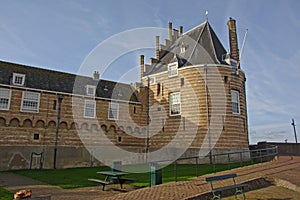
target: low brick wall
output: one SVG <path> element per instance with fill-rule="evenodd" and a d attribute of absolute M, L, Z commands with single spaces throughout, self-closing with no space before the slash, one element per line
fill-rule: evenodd
<path fill-rule="evenodd" d="M 51 147 L 33 146 L 0 146 L 0 171 L 14 169 L 29 169 L 30 163 L 31 153 L 34 152 L 39 153 L 43 152 L 44 154 L 43 164 L 43 168 L 53 168 L 54 152 L 54 148 L 50 146 Z M 67 147 L 59 146 L 57 152 L 57 168 L 82 167 L 93 166 L 97 166 L 101 163 L 91 157 L 88 151 L 83 147 Z M 39 168 L 39 159 L 34 159 L 32 163 L 32 168 Z"/>
<path fill-rule="evenodd" d="M 15 169 L 30 169 L 30 164 L 31 156 L 32 152 L 39 153 L 43 152 L 43 169 L 53 169 L 54 151 L 54 146 L 0 146 L 0 171 Z M 82 146 L 74 147 L 62 146 L 58 146 L 57 152 L 56 167 L 59 168 L 90 167 L 104 165 L 91 155 L 86 148 Z M 193 164 L 197 162 L 202 164 L 209 163 L 209 157 L 206 155 L 199 155 L 200 148 L 188 148 L 181 156 L 181 158 L 189 158 L 178 161 L 178 163 Z M 238 154 L 230 154 L 230 156 L 226 155 L 221 155 L 215 156 L 214 163 L 220 163 L 235 162 L 246 161 L 250 159 L 249 152 Z M 213 154 L 233 152 L 241 151 L 241 149 L 214 149 Z M 176 152 L 181 150 L 174 148 L 170 148 L 168 153 L 170 154 L 170 159 L 172 158 L 177 159 Z M 32 161 L 32 169 L 37 169 L 40 167 L 39 158 L 35 157 Z M 124 157 L 123 163 L 126 164 L 131 163 L 131 159 L 138 159 L 129 157 L 128 156 L 127 161 Z M 138 152 L 144 149 L 136 148 L 126 149 L 132 152 Z M 165 160 L 165 158 L 157 158 L 158 161 Z M 196 159 L 190 157 L 200 157 L 196 162 Z M 141 163 L 144 161 L 141 159 Z"/>
<path fill-rule="evenodd" d="M 257 145 L 252 145 L 251 144 L 250 149 L 262 149 L 271 147 L 276 146 L 278 147 L 278 152 L 279 156 L 300 156 L 300 143 L 288 143 L 270 142 L 258 142 Z"/>

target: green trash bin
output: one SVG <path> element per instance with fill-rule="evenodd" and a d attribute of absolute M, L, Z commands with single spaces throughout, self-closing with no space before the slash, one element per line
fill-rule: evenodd
<path fill-rule="evenodd" d="M 160 167 L 157 163 L 151 163 L 150 166 L 150 186 L 153 186 L 162 184 L 162 169 Z"/>

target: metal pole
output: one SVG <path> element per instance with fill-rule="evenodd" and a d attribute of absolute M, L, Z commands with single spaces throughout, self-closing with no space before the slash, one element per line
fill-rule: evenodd
<path fill-rule="evenodd" d="M 150 99 L 149 101 L 150 95 L 150 78 L 148 75 L 147 82 L 147 102 L 146 109 L 147 107 L 146 113 L 147 111 L 146 116 L 147 114 L 146 123 L 146 135 L 147 133 L 146 138 L 146 162 L 148 162 L 149 145 L 149 107 Z"/>
<path fill-rule="evenodd" d="M 209 154 L 210 164 L 212 164 L 212 155 L 211 142 L 210 127 L 209 105 L 208 97 L 208 93 L 207 78 L 207 65 L 204 65 L 205 77 L 205 83 L 206 99 L 206 103 L 207 115 L 208 131 L 208 142 Z"/>
<path fill-rule="evenodd" d="M 298 143 L 297 140 L 297 135 L 295 126 L 296 126 L 293 118 L 292 121 L 291 125 L 293 126 L 294 132 L 295 142 Z"/>
<path fill-rule="evenodd" d="M 58 110 L 57 119 L 56 134 L 55 140 L 54 155 L 53 168 L 56 169 L 56 162 L 57 154 L 58 138 L 58 134 L 60 121 L 61 115 L 60 117 L 61 113 L 61 104 L 64 96 L 62 95 L 58 95 Z"/>

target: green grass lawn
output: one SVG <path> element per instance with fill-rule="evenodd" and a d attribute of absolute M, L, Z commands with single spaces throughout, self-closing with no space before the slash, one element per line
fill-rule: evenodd
<path fill-rule="evenodd" d="M 10 172 L 29 177 L 52 185 L 56 185 L 62 188 L 67 189 L 83 187 L 94 186 L 98 186 L 98 184 L 87 180 L 90 178 L 104 179 L 104 176 L 96 173 L 96 172 L 101 171 L 107 171 L 111 168 L 104 166 L 100 167 L 82 168 L 59 169 L 39 170 L 15 170 Z M 225 170 L 240 167 L 240 163 L 234 163 L 229 166 L 228 164 L 206 165 L 198 165 L 198 166 L 190 164 L 177 164 L 176 166 L 172 164 L 162 169 L 162 179 L 164 183 L 176 181 L 176 175 L 178 180 L 184 180 L 188 178 L 194 177 Z M 139 187 L 149 186 L 150 178 L 150 173 L 130 173 L 126 177 L 135 179 L 135 181 L 129 184 Z M 253 164 L 250 162 L 246 162 L 248 163 L 243 163 L 243 166 Z M 137 166 L 122 166 L 125 168 L 132 168 Z M 176 173 L 174 170 L 176 167 Z"/>
<path fill-rule="evenodd" d="M 1 187 L 0 188 L 0 200 L 12 200 L 13 198 L 13 196 L 14 194 Z"/>

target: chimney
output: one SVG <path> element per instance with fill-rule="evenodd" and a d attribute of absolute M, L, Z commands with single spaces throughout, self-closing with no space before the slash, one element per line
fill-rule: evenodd
<path fill-rule="evenodd" d="M 173 29 L 173 39 L 176 40 L 179 36 L 179 31 L 177 29 Z"/>
<path fill-rule="evenodd" d="M 93 76 L 94 81 L 95 80 L 99 80 L 100 79 L 100 75 L 98 71 L 94 71 Z"/>
<path fill-rule="evenodd" d="M 183 31 L 183 26 L 180 26 L 179 29 L 179 35 L 182 35 Z"/>
<path fill-rule="evenodd" d="M 144 61 L 144 55 L 140 55 L 140 81 L 142 82 L 143 73 L 145 72 Z"/>
<path fill-rule="evenodd" d="M 169 22 L 168 25 L 169 39 L 171 42 L 172 40 L 172 22 Z"/>
<path fill-rule="evenodd" d="M 236 20 L 235 20 L 230 17 L 228 23 L 227 22 L 229 33 L 229 39 L 230 47 L 230 51 L 232 58 L 239 62 L 239 54 L 238 43 L 236 29 Z"/>
<path fill-rule="evenodd" d="M 159 60 L 160 56 L 159 42 L 160 37 L 158 36 L 156 36 L 156 59 Z"/>

